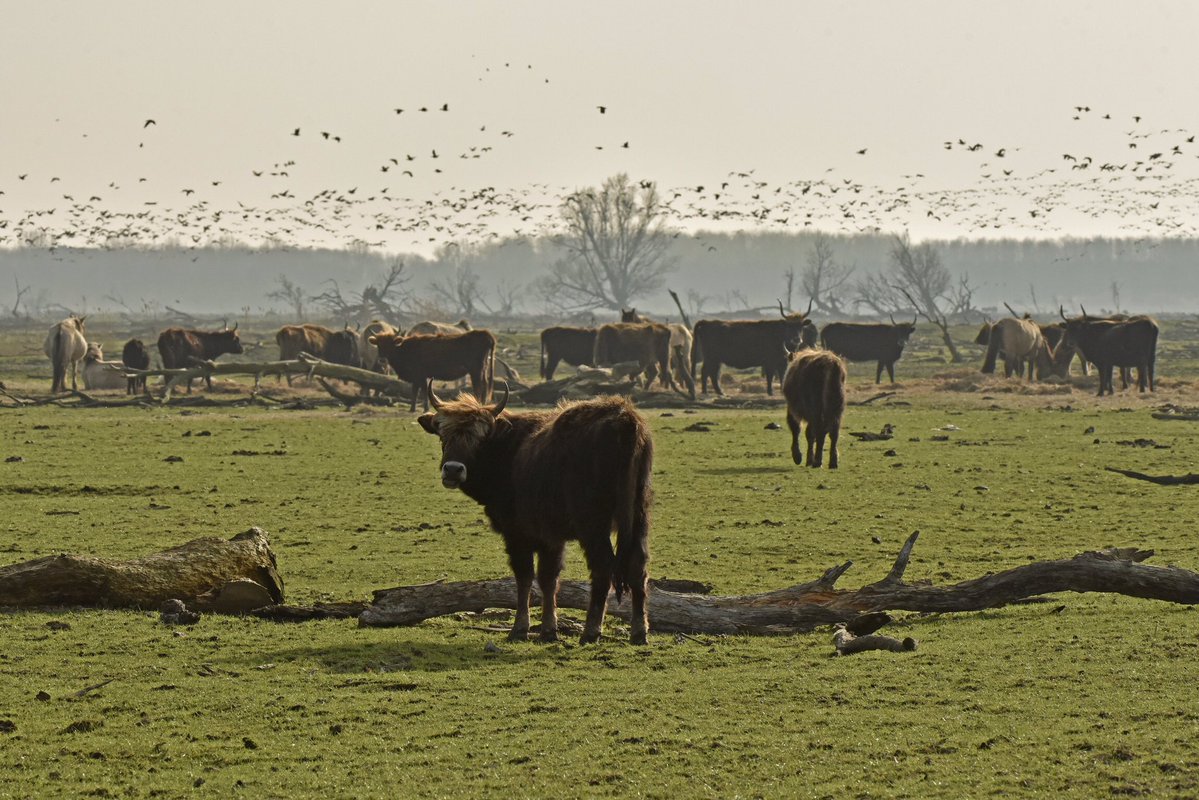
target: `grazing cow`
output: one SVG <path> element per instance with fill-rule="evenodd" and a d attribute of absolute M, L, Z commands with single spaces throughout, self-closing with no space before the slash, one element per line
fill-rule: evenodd
<path fill-rule="evenodd" d="M 128 387 L 128 381 L 121 372 L 124 366 L 123 362 L 107 361 L 103 359 L 102 347 L 100 343 L 93 342 L 88 345 L 86 353 L 82 361 L 82 375 L 85 389 L 92 390 L 120 389 Z"/>
<path fill-rule="evenodd" d="M 70 370 L 73 391 L 77 389 L 77 379 L 78 365 L 87 352 L 87 344 L 84 334 L 84 321 L 87 316 L 79 317 L 72 315 L 51 327 L 44 343 L 44 351 L 52 364 L 52 394 L 65 391 L 66 371 Z"/>
<path fill-rule="evenodd" d="M 836 322 L 825 325 L 820 334 L 821 346 L 839 355 L 846 360 L 855 362 L 876 361 L 876 384 L 881 383 L 881 374 L 885 368 L 892 384 L 894 384 L 894 366 L 901 356 L 906 343 L 916 327 L 915 316 L 911 323 L 869 324 Z"/>
<path fill-rule="evenodd" d="M 656 323 L 610 323 L 600 326 L 596 332 L 593 362 L 596 366 L 609 366 L 625 362 L 637 362 L 640 366 L 638 373 L 645 372 L 645 388 L 649 388 L 656 376 L 662 384 L 672 389 L 676 388 L 670 369 L 670 346 L 671 332 L 667 326 Z"/>
<path fill-rule="evenodd" d="M 493 529 L 502 535 L 517 585 L 517 611 L 509 640 L 526 640 L 530 628 L 529 607 L 536 553 L 536 574 L 543 601 L 540 635 L 545 642 L 557 639 L 556 597 L 566 541 L 579 540 L 591 575 L 591 592 L 582 643 L 594 642 L 600 637 L 610 589 L 614 589 L 618 603 L 627 589 L 632 601 L 630 642 L 646 645 L 648 626 L 646 607 L 649 524 L 653 446 L 648 425 L 625 398 L 609 397 L 563 404 L 552 410 L 520 413 L 502 412 L 508 395 L 494 406 L 485 406 L 469 396 L 445 403 L 434 396 L 431 384 L 426 388 L 436 410 L 418 418 L 424 430 L 439 437 L 442 449 L 440 472 L 443 487 L 460 490 L 482 505 Z M 610 538 L 616 529 L 615 553 Z"/>
<path fill-rule="evenodd" d="M 232 327 L 210 332 L 179 328 L 169 328 L 161 332 L 156 342 L 164 369 L 177 369 L 195 366 L 196 362 L 214 359 L 224 354 L 240 354 L 244 352 L 237 332 L 237 323 Z M 212 388 L 211 376 L 205 375 L 204 379 L 208 388 Z M 187 380 L 187 393 L 191 392 L 192 378 Z"/>
<path fill-rule="evenodd" d="M 122 364 L 127 368 L 139 370 L 146 370 L 150 368 L 151 360 L 143 342 L 139 339 L 134 338 L 125 343 L 122 353 Z M 146 391 L 146 376 L 132 376 L 127 379 L 127 394 L 135 394 Z"/>
<path fill-rule="evenodd" d="M 560 360 L 574 366 L 594 366 L 594 356 L 596 333 L 594 328 L 555 326 L 544 329 L 540 334 L 541 354 L 541 363 L 540 376 L 547 381 L 551 380 Z"/>
<path fill-rule="evenodd" d="M 1155 320 L 1147 316 L 1135 316 L 1123 321 L 1090 317 L 1085 312 L 1081 318 L 1065 319 L 1064 310 L 1060 308 L 1066 327 L 1063 343 L 1078 348 L 1089 361 L 1096 365 L 1099 376 L 1099 397 L 1106 392 L 1114 394 L 1113 371 L 1114 367 L 1137 368 L 1137 391 L 1155 390 L 1155 369 L 1156 347 L 1159 330 Z"/>
<path fill-rule="evenodd" d="M 1034 380 L 1034 365 L 1037 379 L 1047 377 L 1050 370 L 1051 353 L 1037 324 L 1030 319 L 1008 317 L 995 322 L 989 333 L 988 349 L 981 371 L 986 374 L 994 374 L 997 358 L 1001 352 L 1003 356 L 1005 378 L 1010 378 L 1013 372 L 1023 375 L 1024 363 L 1028 363 L 1028 380 Z"/>
<path fill-rule="evenodd" d="M 474 396 L 482 403 L 490 400 L 493 387 L 496 338 L 490 331 L 480 329 L 449 335 L 418 335 L 378 334 L 370 340 L 378 349 L 398 378 L 412 385 L 411 411 L 415 411 L 418 394 L 425 392 L 425 411 L 429 408 L 430 399 L 425 389 L 430 380 L 449 381 L 469 375 Z"/>
<path fill-rule="evenodd" d="M 359 337 L 359 352 L 363 368 L 372 371 L 385 374 L 390 370 L 385 359 L 381 357 L 376 346 L 370 343 L 370 338 L 380 334 L 401 334 L 399 329 L 382 320 L 372 320 L 362 328 Z"/>
<path fill-rule="evenodd" d="M 417 323 L 408 331 L 408 335 L 455 335 L 465 331 L 469 331 L 473 328 L 466 319 L 460 319 L 456 324 L 452 324 L 434 321 L 423 321 Z"/>
<path fill-rule="evenodd" d="M 783 380 L 782 389 L 787 405 L 787 422 L 792 435 L 791 451 L 794 463 L 798 465 L 803 463 L 798 441 L 802 423 L 806 423 L 807 458 L 809 467 L 819 468 L 822 462 L 826 434 L 830 444 L 829 469 L 838 468 L 838 445 L 839 433 L 846 402 L 846 367 L 841 358 L 831 351 L 820 349 L 805 349 L 793 355 Z"/>
<path fill-rule="evenodd" d="M 781 320 L 701 320 L 696 322 L 693 332 L 694 340 L 691 352 L 691 373 L 695 376 L 696 364 L 702 361 L 703 367 L 700 376 L 701 392 L 706 393 L 709 382 L 716 394 L 723 395 L 719 380 L 722 366 L 727 365 L 734 368 L 761 367 L 765 373 L 768 395 L 773 395 L 773 379 L 781 380 L 786 370 L 789 351 L 795 350 L 803 340 L 805 327 L 812 325 L 806 317 L 809 312 L 786 314 L 780 304 Z"/>
<path fill-rule="evenodd" d="M 302 352 L 335 364 L 356 367 L 362 365 L 359 354 L 358 333 L 346 327 L 343 331 L 335 331 L 320 325 L 305 323 L 301 325 L 286 325 L 281 327 L 275 338 L 280 350 L 280 360 L 296 360 Z M 286 377 L 289 386 L 292 381 L 292 376 L 288 373 Z"/>

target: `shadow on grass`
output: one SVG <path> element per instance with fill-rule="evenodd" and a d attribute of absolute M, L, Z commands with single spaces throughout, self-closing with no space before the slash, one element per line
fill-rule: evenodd
<path fill-rule="evenodd" d="M 783 474 L 793 472 L 795 467 L 785 466 L 762 466 L 728 467 L 697 469 L 696 472 L 700 474 L 713 475 L 742 475 L 765 474 Z"/>

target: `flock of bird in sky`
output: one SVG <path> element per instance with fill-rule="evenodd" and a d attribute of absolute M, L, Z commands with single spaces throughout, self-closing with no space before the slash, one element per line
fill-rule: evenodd
<path fill-rule="evenodd" d="M 229 205 L 220 187 L 233 176 L 214 175 L 204 184 L 167 186 L 141 175 L 113 175 L 106 185 L 89 185 L 70 176 L 20 171 L 0 177 L 0 247 L 74 248 L 177 245 L 199 248 L 230 241 L 304 247 L 375 247 L 392 251 L 431 250 L 448 243 L 483 243 L 551 234 L 558 229 L 560 203 L 574 188 L 537 183 L 507 187 L 474 184 L 471 167 L 480 161 L 505 157 L 504 144 L 520 131 L 491 128 L 444 102 L 379 109 L 390 117 L 438 116 L 461 137 L 469 132 L 473 143 L 458 148 L 432 144 L 379 154 L 373 173 L 347 175 L 345 184 L 305 193 L 293 178 L 306 166 L 292 156 L 249 170 L 262 187 Z M 1196 236 L 1199 217 L 1199 172 L 1190 167 L 1199 156 L 1194 132 L 1155 125 L 1137 115 L 1100 112 L 1081 104 L 1069 110 L 1076 124 L 1107 126 L 1104 150 L 1038 155 L 1022 144 L 949 136 L 941 144 L 945 159 L 964 160 L 974 182 L 946 188 L 934 164 L 886 183 L 859 181 L 844 166 L 782 181 L 749 167 L 723 171 L 701 184 L 659 188 L 667 223 L 705 248 L 704 232 L 821 230 L 834 233 L 895 232 L 915 227 L 961 231 L 976 237 L 1051 238 L 1102 233 L 1152 245 L 1157 238 Z M 310 139 L 330 148 L 345 147 L 342 131 L 281 124 L 279 138 Z M 32 208 L 21 189 L 39 183 L 55 184 L 56 202 Z M 637 145 L 619 136 L 607 136 L 607 141 L 580 143 L 580 149 L 624 152 Z M 140 149 L 172 121 L 160 115 L 140 120 Z M 615 105 L 593 104 L 606 132 L 611 130 Z M 419 175 L 434 182 L 430 191 L 414 192 L 404 185 Z M 871 147 L 847 148 L 849 159 L 871 159 Z M 311 158 L 336 158 L 338 154 L 308 151 Z M 618 157 L 611 172 L 623 170 Z"/>

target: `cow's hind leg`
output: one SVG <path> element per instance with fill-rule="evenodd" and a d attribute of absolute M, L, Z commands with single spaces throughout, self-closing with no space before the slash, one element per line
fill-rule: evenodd
<path fill-rule="evenodd" d="M 793 462 L 797 465 L 802 465 L 803 459 L 799 446 L 799 437 L 801 429 L 801 422 L 788 411 L 787 416 L 787 422 L 792 436 L 791 451 Z"/>
<path fill-rule="evenodd" d="M 809 422 L 805 432 L 807 443 L 808 466 L 811 468 L 819 468 L 821 464 L 822 460 L 823 436 L 820 431 L 819 426 Z"/>
<path fill-rule="evenodd" d="M 559 576 L 564 565 L 565 550 L 562 545 L 546 545 L 539 550 L 537 560 L 537 582 L 542 595 L 542 614 L 540 630 L 541 641 L 557 641 L 557 611 L 556 598 L 559 582 Z"/>
<path fill-rule="evenodd" d="M 517 588 L 517 608 L 513 626 L 508 636 L 509 641 L 526 641 L 530 627 L 530 615 L 529 610 L 531 590 L 534 574 L 533 549 L 526 544 L 509 542 L 507 546 L 510 565 L 515 577 Z"/>
<path fill-rule="evenodd" d="M 583 547 L 591 578 L 591 589 L 584 630 L 581 637 L 581 644 L 594 643 L 600 638 L 605 615 L 608 594 L 612 584 L 612 574 L 615 560 L 608 530 L 594 531 L 582 539 Z"/>
<path fill-rule="evenodd" d="M 829 436 L 829 469 L 838 469 L 838 446 L 839 436 L 840 420 L 838 417 L 829 427 L 828 438 Z"/>

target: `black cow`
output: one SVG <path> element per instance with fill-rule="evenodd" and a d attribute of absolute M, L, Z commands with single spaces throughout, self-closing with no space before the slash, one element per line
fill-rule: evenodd
<path fill-rule="evenodd" d="M 170 328 L 161 332 L 158 338 L 157 345 L 164 369 L 174 369 L 192 367 L 199 361 L 212 360 L 224 354 L 240 354 L 244 352 L 236 331 L 237 323 L 233 327 L 209 332 L 178 328 Z M 205 374 L 204 379 L 208 388 L 212 388 L 211 377 Z M 191 392 L 192 378 L 187 380 L 187 392 Z"/>
<path fill-rule="evenodd" d="M 560 360 L 574 366 L 594 366 L 594 355 L 596 332 L 594 328 L 555 326 L 543 330 L 540 335 L 541 351 L 541 377 L 545 380 L 551 380 Z"/>
<path fill-rule="evenodd" d="M 134 338 L 125 343 L 122 354 L 122 362 L 125 367 L 140 370 L 149 370 L 151 361 L 150 356 L 141 340 Z M 140 391 L 144 392 L 146 388 L 146 376 L 132 376 L 127 379 L 127 394 L 136 394 Z"/>
<path fill-rule="evenodd" d="M 694 338 L 691 355 L 691 374 L 696 375 L 696 365 L 702 361 L 703 365 L 700 375 L 701 392 L 706 393 L 709 381 L 716 394 L 723 395 L 719 380 L 722 366 L 727 365 L 734 368 L 763 368 L 767 383 L 767 395 L 773 395 L 773 379 L 781 381 L 787 367 L 789 353 L 799 348 L 805 338 L 805 329 L 814 327 L 807 318 L 808 312 L 785 314 L 780 303 L 781 319 L 764 320 L 728 321 L 707 319 L 696 322 L 693 330 Z"/>
<path fill-rule="evenodd" d="M 649 522 L 653 447 L 648 425 L 625 398 L 609 397 L 567 404 L 550 411 L 503 413 L 507 396 L 494 406 L 485 406 L 470 396 L 444 403 L 433 394 L 431 382 L 426 388 L 436 410 L 418 418 L 424 430 L 441 438 L 441 482 L 448 489 L 459 489 L 482 505 L 493 529 L 502 535 L 517 585 L 517 611 L 509 640 L 525 640 L 530 629 L 529 606 L 536 554 L 536 574 L 543 601 L 540 638 L 551 641 L 557 638 L 556 594 L 567 541 L 580 541 L 591 576 L 591 593 L 582 642 L 595 642 L 600 636 L 610 588 L 614 590 L 619 603 L 626 588 L 632 600 L 631 643 L 646 644 L 648 625 L 646 607 Z M 610 538 L 616 529 L 615 553 Z"/>
<path fill-rule="evenodd" d="M 1122 321 L 1089 317 L 1084 313 L 1081 318 L 1065 319 L 1064 310 L 1060 309 L 1067 328 L 1062 343 L 1078 348 L 1088 361 L 1096 365 L 1099 376 L 1099 397 L 1106 393 L 1114 394 L 1113 371 L 1115 367 L 1137 368 L 1137 387 L 1140 392 L 1155 390 L 1155 370 L 1156 348 L 1159 330 L 1156 320 L 1147 316 L 1138 316 Z"/>
<path fill-rule="evenodd" d="M 662 384 L 672 389 L 676 388 L 670 367 L 670 349 L 671 331 L 667 326 L 657 323 L 610 323 L 601 326 L 596 332 L 592 363 L 597 366 L 609 366 L 625 362 L 637 362 L 640 366 L 639 374 L 644 373 L 645 388 L 649 388 L 656 376 Z"/>
<path fill-rule="evenodd" d="M 877 361 L 876 384 L 881 383 L 881 374 L 885 368 L 892 384 L 894 384 L 894 364 L 901 356 L 905 345 L 917 325 L 914 317 L 913 323 L 869 324 L 836 322 L 825 325 L 821 332 L 821 346 L 839 355 L 849 361 Z"/>

